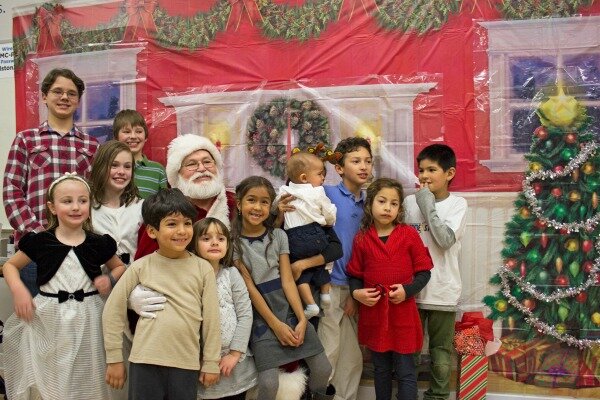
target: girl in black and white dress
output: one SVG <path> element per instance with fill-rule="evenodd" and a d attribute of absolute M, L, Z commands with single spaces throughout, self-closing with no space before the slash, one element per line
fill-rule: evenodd
<path fill-rule="evenodd" d="M 15 312 L 6 322 L 4 334 L 5 373 L 7 396 L 12 400 L 48 399 L 99 400 L 108 399 L 108 385 L 104 382 L 105 360 L 102 337 L 101 318 L 104 303 L 100 296 L 109 294 L 113 284 L 126 269 L 116 254 L 115 241 L 108 235 L 99 235 L 92 233 L 90 215 L 90 188 L 84 179 L 74 174 L 66 174 L 51 183 L 47 197 L 48 228 L 44 232 L 27 234 L 19 241 L 19 251 L 5 263 L 2 271 L 13 296 Z M 33 298 L 19 277 L 19 270 L 32 261 L 38 264 L 37 283 L 40 289 L 39 295 Z M 101 264 L 106 264 L 110 272 L 102 275 Z"/>

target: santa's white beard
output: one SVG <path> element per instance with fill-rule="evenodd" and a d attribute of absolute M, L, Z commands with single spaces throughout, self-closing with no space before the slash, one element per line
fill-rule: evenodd
<path fill-rule="evenodd" d="M 207 171 L 201 173 L 197 172 L 187 180 L 179 176 L 176 187 L 181 190 L 184 195 L 192 199 L 208 199 L 217 196 L 224 188 L 222 177 L 218 174 L 213 174 Z M 203 176 L 211 176 L 211 181 L 204 181 L 197 183 L 193 181 Z"/>

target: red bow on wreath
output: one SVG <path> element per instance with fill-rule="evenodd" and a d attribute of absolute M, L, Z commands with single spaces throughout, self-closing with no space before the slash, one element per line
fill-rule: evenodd
<path fill-rule="evenodd" d="M 229 0 L 231 7 L 231 11 L 226 24 L 226 28 L 228 27 L 231 20 L 237 21 L 235 26 L 235 30 L 237 31 L 243 15 L 245 11 L 252 25 L 255 20 L 263 20 L 263 19 L 258 6 L 255 0 Z"/>
<path fill-rule="evenodd" d="M 147 35 L 152 32 L 156 32 L 156 25 L 153 18 L 153 14 L 157 4 L 157 0 L 126 0 L 126 10 L 128 17 L 128 21 L 124 37 L 128 41 L 137 41 L 137 28 L 142 27 Z"/>
<path fill-rule="evenodd" d="M 64 17 L 61 12 L 65 9 L 60 5 L 56 5 L 51 10 L 43 6 L 38 8 L 36 12 L 35 18 L 40 30 L 39 35 L 39 39 L 37 49 L 37 53 L 51 53 L 60 51 L 63 41 L 60 26 Z"/>

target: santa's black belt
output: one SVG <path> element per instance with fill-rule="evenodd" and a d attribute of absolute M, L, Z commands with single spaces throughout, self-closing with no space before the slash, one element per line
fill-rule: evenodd
<path fill-rule="evenodd" d="M 57 298 L 59 303 L 62 303 L 68 300 L 75 300 L 81 302 L 86 298 L 100 293 L 96 290 L 88 292 L 84 292 L 83 288 L 71 293 L 66 291 L 60 290 L 56 293 L 50 293 L 39 290 L 39 294 L 48 297 Z"/>

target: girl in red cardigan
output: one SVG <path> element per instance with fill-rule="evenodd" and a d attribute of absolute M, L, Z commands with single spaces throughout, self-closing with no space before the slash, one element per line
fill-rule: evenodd
<path fill-rule="evenodd" d="M 361 228 L 354 240 L 352 254 L 346 271 L 351 277 L 351 289 L 354 298 L 360 302 L 358 332 L 359 341 L 371 351 L 374 368 L 376 400 L 390 400 L 392 393 L 392 378 L 394 373 L 398 383 L 397 399 L 408 400 L 417 399 L 417 378 L 413 354 L 421 349 L 423 336 L 420 320 L 414 297 L 428 282 L 433 262 L 417 231 L 404 223 L 402 209 L 403 193 L 401 184 L 393 179 L 379 178 L 368 187 Z"/>

